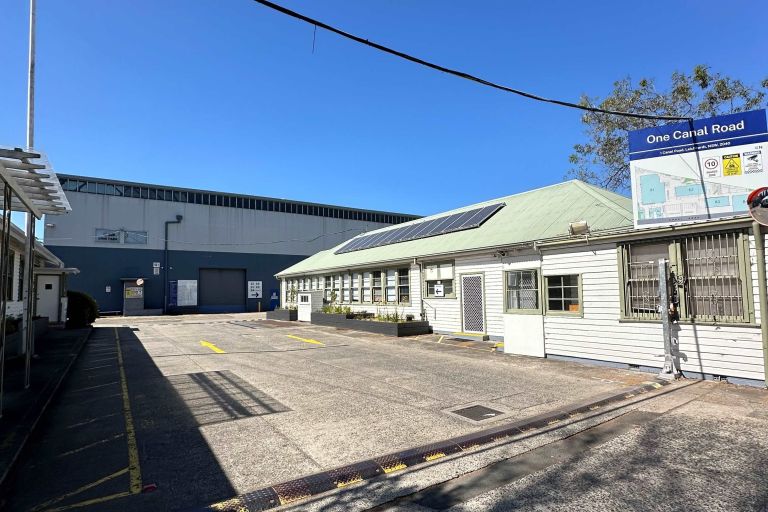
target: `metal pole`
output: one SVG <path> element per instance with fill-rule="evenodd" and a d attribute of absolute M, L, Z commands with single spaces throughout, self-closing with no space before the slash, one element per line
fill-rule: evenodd
<path fill-rule="evenodd" d="M 35 76 L 35 55 L 36 11 L 36 0 L 30 0 L 29 23 L 29 44 L 28 67 L 28 93 L 27 116 L 27 149 L 32 149 L 34 145 L 34 120 Z"/>
<path fill-rule="evenodd" d="M 35 234 L 35 218 L 31 213 L 27 213 L 27 219 L 26 262 L 24 279 L 26 290 L 24 316 L 26 357 L 25 358 L 25 389 L 29 388 L 31 377 L 31 363 L 32 353 L 34 349 L 34 341 L 32 321 L 33 316 L 35 292 L 33 288 L 34 282 L 34 272 L 33 274 L 35 250 L 34 246 Z"/>
<path fill-rule="evenodd" d="M 755 221 L 752 225 L 756 251 L 756 259 L 758 278 L 759 301 L 761 320 L 760 324 L 761 328 L 763 354 L 764 374 L 765 384 L 768 388 L 768 292 L 766 289 L 766 270 L 765 247 L 765 242 L 760 223 Z"/>
<path fill-rule="evenodd" d="M 163 296 L 163 314 L 167 314 L 168 302 L 169 274 L 168 259 L 168 250 L 169 224 L 177 224 L 181 222 L 183 218 L 181 215 L 176 215 L 176 221 L 165 221 L 164 242 L 164 257 L 163 280 L 164 291 Z"/>
<path fill-rule="evenodd" d="M 31 322 L 32 316 L 31 299 L 34 295 L 31 289 L 34 261 L 34 232 L 35 216 L 30 212 L 26 212 L 26 244 L 27 264 L 25 268 L 24 284 L 27 289 L 25 300 L 25 308 L 23 322 L 26 355 L 25 368 L 25 388 L 30 387 L 31 359 L 31 352 L 33 348 L 29 340 L 33 339 Z M 30 0 L 29 9 L 28 88 L 27 119 L 27 149 L 31 150 L 34 146 L 35 65 L 36 21 L 36 0 Z"/>
<path fill-rule="evenodd" d="M 660 298 L 659 303 L 660 316 L 662 321 L 664 344 L 664 365 L 659 375 L 660 378 L 671 380 L 675 379 L 679 376 L 679 371 L 675 363 L 673 348 L 671 328 L 670 307 L 669 281 L 667 273 L 667 260 L 661 257 L 658 261 L 658 272 L 659 294 Z"/>
<path fill-rule="evenodd" d="M 0 277 L 3 281 L 0 284 L 0 417 L 2 419 L 4 386 L 4 370 L 6 346 L 6 332 L 7 302 L 8 288 L 7 290 L 8 277 L 11 271 L 8 267 L 10 239 L 10 208 L 12 197 L 12 192 L 10 186 L 4 185 L 4 198 L 2 218 L 0 226 L 0 239 L 2 242 L 2 247 L 0 251 Z"/>

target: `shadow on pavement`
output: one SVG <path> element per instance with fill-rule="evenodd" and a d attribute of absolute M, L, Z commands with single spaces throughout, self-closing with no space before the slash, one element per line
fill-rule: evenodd
<path fill-rule="evenodd" d="M 58 395 L 41 423 L 9 483 L 5 510 L 67 510 L 77 505 L 76 510 L 175 510 L 193 507 L 232 496 L 235 491 L 199 429 L 199 425 L 280 411 L 282 406 L 248 388 L 247 384 L 227 372 L 214 372 L 166 377 L 161 373 L 131 328 L 96 327 Z M 125 408 L 124 381 L 129 395 L 130 413 Z M 138 467 L 132 463 L 137 455 Z"/>

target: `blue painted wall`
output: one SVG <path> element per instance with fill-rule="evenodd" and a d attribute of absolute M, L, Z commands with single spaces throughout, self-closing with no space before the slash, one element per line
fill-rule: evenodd
<path fill-rule="evenodd" d="M 48 249 L 65 262 L 66 266 L 79 268 L 80 274 L 69 276 L 68 285 L 70 290 L 84 291 L 92 295 L 97 302 L 101 311 L 122 311 L 122 278 L 144 277 L 145 309 L 163 309 L 164 277 L 162 267 L 159 276 L 153 275 L 153 262 L 165 263 L 163 250 L 114 248 L 110 247 L 98 248 L 46 245 Z M 259 280 L 263 282 L 263 299 L 247 299 L 246 311 L 257 311 L 261 301 L 261 310 L 267 310 L 269 305 L 268 290 L 280 287 L 273 275 L 307 257 L 302 255 L 288 255 L 187 251 L 169 251 L 169 271 L 168 280 L 189 279 L 199 280 L 199 268 L 229 268 L 246 269 L 246 281 Z M 198 308 L 183 308 L 183 312 L 197 312 Z M 106 286 L 111 286 L 111 293 L 106 292 Z"/>

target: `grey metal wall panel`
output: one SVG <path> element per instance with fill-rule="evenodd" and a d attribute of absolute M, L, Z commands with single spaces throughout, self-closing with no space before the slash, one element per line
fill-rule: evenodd
<path fill-rule="evenodd" d="M 151 200 L 74 192 L 69 191 L 67 195 L 73 211 L 66 215 L 47 217 L 44 238 L 46 245 L 59 246 L 101 247 L 117 245 L 131 250 L 162 249 L 164 238 L 164 222 L 175 219 L 176 215 L 183 215 L 182 222 L 169 227 L 169 248 L 173 250 L 265 254 L 308 255 L 333 247 L 363 232 L 381 228 L 384 224 L 372 222 L 245 209 Z M 125 231 L 147 231 L 147 244 L 110 244 L 94 240 L 97 227 Z"/>

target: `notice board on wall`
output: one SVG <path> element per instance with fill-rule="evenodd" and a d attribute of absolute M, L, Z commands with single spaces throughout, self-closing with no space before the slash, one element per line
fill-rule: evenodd
<path fill-rule="evenodd" d="M 197 306 L 197 280 L 177 280 L 177 306 L 181 307 L 184 306 Z"/>

